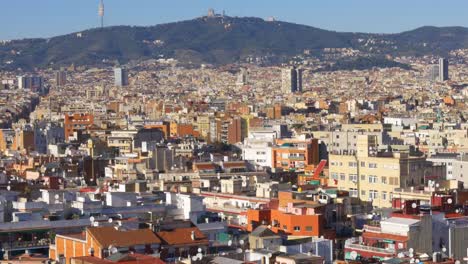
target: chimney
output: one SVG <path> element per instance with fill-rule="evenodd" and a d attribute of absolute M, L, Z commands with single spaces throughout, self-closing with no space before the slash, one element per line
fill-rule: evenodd
<path fill-rule="evenodd" d="M 192 241 L 195 241 L 195 232 L 193 231 L 191 231 L 191 237 Z"/>

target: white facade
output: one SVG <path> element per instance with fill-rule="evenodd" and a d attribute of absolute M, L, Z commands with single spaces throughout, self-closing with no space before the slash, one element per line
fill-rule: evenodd
<path fill-rule="evenodd" d="M 264 167 L 271 167 L 272 161 L 272 143 L 267 139 L 245 139 L 244 144 L 241 146 L 242 150 L 242 155 L 243 159 L 257 165 Z"/>

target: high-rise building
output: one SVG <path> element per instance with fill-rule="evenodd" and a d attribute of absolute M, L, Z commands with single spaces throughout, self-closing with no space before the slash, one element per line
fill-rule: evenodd
<path fill-rule="evenodd" d="M 66 83 L 66 72 L 64 71 L 57 71 L 55 74 L 55 78 L 56 86 L 64 86 Z"/>
<path fill-rule="evenodd" d="M 247 84 L 247 74 L 248 74 L 246 70 L 245 69 L 241 69 L 241 70 L 237 78 L 236 85 L 239 86 L 243 86 Z"/>
<path fill-rule="evenodd" d="M 114 70 L 115 86 L 119 86 L 119 87 L 128 85 L 128 73 L 126 69 L 120 68 L 115 68 Z"/>
<path fill-rule="evenodd" d="M 25 89 L 26 87 L 26 76 L 19 76 L 17 77 L 18 85 L 18 89 Z"/>
<path fill-rule="evenodd" d="M 292 68 L 283 69 L 282 72 L 281 81 L 282 79 L 281 89 L 284 93 L 288 93 L 301 92 L 302 90 L 302 74 L 303 70 L 301 69 L 297 69 L 294 67 L 290 67 Z"/>
<path fill-rule="evenodd" d="M 31 90 L 39 92 L 43 90 L 43 78 L 39 76 L 19 76 L 17 77 L 18 83 L 18 88 L 21 89 L 31 89 Z"/>
<path fill-rule="evenodd" d="M 301 68 L 294 70 L 296 71 L 297 79 L 297 83 L 296 92 L 302 92 L 303 88 L 302 77 L 303 69 L 299 69 Z"/>
<path fill-rule="evenodd" d="M 435 81 L 439 80 L 439 65 L 430 65 L 428 71 L 428 77 L 430 81 Z"/>
<path fill-rule="evenodd" d="M 449 65 L 448 60 L 444 58 L 440 58 L 439 61 L 439 81 L 441 81 L 441 82 L 449 79 L 449 68 L 448 70 Z"/>

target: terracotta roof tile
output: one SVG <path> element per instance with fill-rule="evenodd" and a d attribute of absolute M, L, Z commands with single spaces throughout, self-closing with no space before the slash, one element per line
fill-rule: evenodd
<path fill-rule="evenodd" d="M 164 244 L 170 245 L 193 244 L 201 244 L 208 243 L 207 237 L 196 227 L 192 227 L 188 228 L 177 228 L 171 231 L 163 231 L 155 233 L 160 237 Z M 191 236 L 192 230 L 195 235 L 195 240 L 192 240 Z"/>
<path fill-rule="evenodd" d="M 107 247 L 111 245 L 116 246 L 123 246 L 123 247 L 136 245 L 151 244 L 160 244 L 161 240 L 149 229 L 128 230 L 128 231 L 117 230 L 113 227 L 91 227 L 87 229 L 89 233 L 102 247 Z"/>

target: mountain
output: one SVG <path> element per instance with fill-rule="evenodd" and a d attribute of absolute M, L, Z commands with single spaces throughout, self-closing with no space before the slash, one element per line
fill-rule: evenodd
<path fill-rule="evenodd" d="M 445 54 L 453 49 L 468 48 L 468 28 L 456 27 L 424 27 L 411 31 L 394 34 L 342 33 L 287 22 L 267 21 L 259 18 L 243 17 L 219 17 L 203 17 L 190 20 L 147 27 L 118 26 L 99 29 L 93 29 L 47 39 L 30 39 L 16 40 L 0 44 L 0 68 L 25 68 L 70 65 L 99 65 L 105 62 L 115 62 L 124 63 L 133 60 L 167 57 L 174 57 L 186 62 L 224 64 L 238 61 L 250 56 L 269 56 L 279 58 L 287 58 L 301 53 L 305 50 L 309 50 L 315 55 L 321 55 L 323 48 L 351 48 L 376 56 L 385 54 L 404 55 Z"/>

